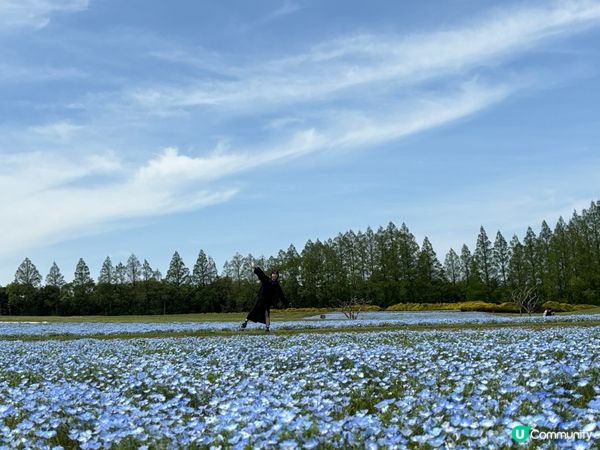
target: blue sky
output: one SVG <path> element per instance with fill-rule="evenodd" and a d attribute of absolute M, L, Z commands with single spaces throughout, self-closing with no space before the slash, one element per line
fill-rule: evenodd
<path fill-rule="evenodd" d="M 95 278 L 106 255 L 123 263 L 132 252 L 164 272 L 175 249 L 191 267 L 201 248 L 214 258 L 219 268 L 236 253 L 270 256 L 293 243 L 300 250 L 308 239 L 326 239 L 347 230 L 405 222 L 421 242 L 428 235 L 441 260 L 450 247 L 458 249 L 466 242 L 472 249 L 481 224 L 492 238 L 499 228 L 507 239 L 547 220 L 552 228 L 559 216 L 567 217 L 600 198 L 600 52 L 600 1 L 499 2 L 459 0 L 441 2 L 264 0 L 260 1 L 228 1 L 5 0 L 0 4 L 0 285 L 12 281 L 17 266 L 28 255 L 44 276 L 54 260 L 69 280 L 80 257 L 85 258 Z"/>

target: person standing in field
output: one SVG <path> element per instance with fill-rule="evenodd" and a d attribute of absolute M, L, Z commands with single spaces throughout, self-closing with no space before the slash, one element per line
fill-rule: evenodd
<path fill-rule="evenodd" d="M 279 274 L 276 270 L 271 272 L 271 278 L 267 277 L 260 267 L 255 266 L 253 271 L 258 277 L 261 283 L 254 307 L 248 314 L 246 320 L 240 325 L 241 329 L 245 329 L 247 325 L 248 321 L 265 324 L 265 332 L 270 332 L 270 308 L 275 305 L 280 299 L 286 307 L 289 303 L 285 297 L 279 282 Z"/>

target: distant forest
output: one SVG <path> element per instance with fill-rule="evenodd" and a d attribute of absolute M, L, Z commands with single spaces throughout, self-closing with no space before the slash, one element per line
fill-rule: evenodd
<path fill-rule="evenodd" d="M 347 231 L 325 241 L 308 241 L 300 252 L 293 246 L 269 258 L 237 255 L 225 263 L 222 273 L 218 274 L 214 261 L 201 250 L 193 266 L 189 269 L 176 251 L 165 276 L 134 255 L 116 265 L 107 256 L 96 281 L 91 277 L 90 270 L 82 258 L 76 265 L 73 282 L 67 283 L 58 266 L 54 263 L 45 278 L 27 257 L 17 269 L 14 282 L 0 289 L 0 315 L 82 315 L 159 314 L 242 311 L 251 307 L 257 290 L 256 277 L 252 272 L 253 265 L 280 271 L 282 286 L 293 307 L 330 307 L 352 298 L 364 299 L 383 308 L 397 303 L 418 302 L 429 303 L 474 300 L 497 302 L 510 300 L 513 289 L 532 286 L 543 300 L 600 305 L 600 202 L 592 202 L 589 208 L 573 215 L 567 224 L 561 217 L 553 228 L 543 221 L 538 235 L 529 227 L 521 241 L 515 234 L 508 242 L 499 230 L 492 241 L 482 226 L 473 249 L 464 244 L 460 250 L 451 249 L 441 263 L 427 237 L 420 245 L 404 223 L 398 227 L 393 222 L 375 231 Z"/>

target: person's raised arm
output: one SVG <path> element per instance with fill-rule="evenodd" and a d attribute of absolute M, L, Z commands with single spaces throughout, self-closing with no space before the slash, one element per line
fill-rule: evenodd
<path fill-rule="evenodd" d="M 262 282 L 268 282 L 269 280 L 267 276 L 265 274 L 260 267 L 256 266 L 254 268 L 254 272 Z"/>

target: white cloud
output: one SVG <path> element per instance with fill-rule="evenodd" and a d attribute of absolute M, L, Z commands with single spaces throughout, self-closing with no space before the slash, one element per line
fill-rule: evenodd
<path fill-rule="evenodd" d="M 442 261 L 450 247 L 459 252 L 463 244 L 474 250 L 480 225 L 484 227 L 489 238 L 493 242 L 499 229 L 508 242 L 515 233 L 522 240 L 529 225 L 537 234 L 544 219 L 552 230 L 561 215 L 567 223 L 575 210 L 579 212 L 588 207 L 593 199 L 588 194 L 596 190 L 595 175 L 600 168 L 600 164 L 585 165 L 573 160 L 573 163 L 564 165 L 560 176 L 553 172 L 522 175 L 459 192 L 455 189 L 450 193 L 441 192 L 419 205 L 404 205 L 389 212 L 395 216 L 401 215 L 411 229 L 419 232 L 422 239 L 426 234 L 430 237 L 438 256 Z M 575 188 L 573 180 L 579 180 Z"/>
<path fill-rule="evenodd" d="M 290 15 L 303 8 L 300 4 L 293 2 L 289 0 L 285 0 L 281 6 L 270 12 L 257 21 L 257 25 L 261 25 L 278 19 L 282 17 Z"/>
<path fill-rule="evenodd" d="M 89 0 L 0 0 L 0 29 L 31 28 L 39 29 L 45 27 L 50 21 L 52 15 L 58 13 L 78 12 L 88 8 Z"/>
<path fill-rule="evenodd" d="M 62 142 L 66 142 L 74 136 L 76 133 L 84 127 L 65 121 L 60 121 L 38 126 L 31 127 L 31 131 L 37 134 L 44 139 L 55 140 Z"/>
<path fill-rule="evenodd" d="M 302 54 L 237 69 L 233 63 L 228 69 L 234 81 L 224 81 L 223 77 L 201 81 L 174 89 L 161 87 L 133 91 L 138 104 L 132 107 L 119 91 L 121 111 L 95 98 L 89 112 L 90 123 L 79 125 L 63 120 L 29 128 L 38 139 L 36 143 L 55 141 L 72 145 L 70 153 L 92 151 L 100 144 L 85 146 L 85 136 L 75 145 L 73 139 L 85 130 L 88 136 L 99 137 L 144 121 L 149 128 L 156 123 L 148 119 L 148 110 L 155 113 L 183 109 L 222 110 L 226 121 L 237 115 L 273 108 L 278 112 L 276 119 L 267 118 L 269 134 L 238 148 L 235 142 L 246 141 L 234 132 L 227 136 L 235 150 L 220 148 L 204 156 L 185 155 L 171 147 L 131 168 L 113 153 L 68 157 L 58 153 L 24 153 L 0 156 L 0 217 L 0 246 L 6 253 L 69 239 L 109 227 L 118 221 L 190 210 L 229 200 L 237 193 L 236 188 L 222 187 L 230 176 L 262 166 L 314 154 L 347 149 L 366 148 L 472 116 L 522 89 L 524 85 L 507 78 L 503 84 L 478 83 L 472 73 L 476 68 L 497 63 L 500 58 L 520 53 L 553 36 L 570 33 L 600 21 L 600 3 L 578 1 L 500 13 L 456 29 L 407 37 L 363 35 L 321 44 Z M 83 9 L 88 2 L 66 2 L 60 10 L 53 2 L 26 2 L 30 7 L 30 21 L 13 19 L 13 23 L 42 26 L 52 12 Z M 423 82 L 434 78 L 447 81 L 435 90 Z M 0 28 L 10 23 L 4 14 L 0 5 Z M 313 106 L 308 112 L 295 107 L 300 101 Z M 186 54 L 176 56 L 178 61 L 188 60 Z"/>
<path fill-rule="evenodd" d="M 0 156 L 0 216 L 5 218 L 0 224 L 0 245 L 4 252 L 21 251 L 26 248 L 56 242 L 90 232 L 90 228 L 95 229 L 105 227 L 118 220 L 152 216 L 200 208 L 231 199 L 236 192 L 233 188 L 215 188 L 214 181 L 267 164 L 272 164 L 318 152 L 357 147 L 369 143 L 386 141 L 434 127 L 470 115 L 503 98 L 507 89 L 482 87 L 472 83 L 465 86 L 456 95 L 434 102 L 425 102 L 418 108 L 413 105 L 384 117 L 365 119 L 349 124 L 346 117 L 341 117 L 320 129 L 307 129 L 293 133 L 279 141 L 258 147 L 231 152 L 220 148 L 207 156 L 195 157 L 180 154 L 175 148 L 168 148 L 139 167 L 127 168 L 113 153 L 68 159 L 59 155 L 39 153 Z M 96 183 L 85 183 L 91 178 L 96 178 Z"/>
<path fill-rule="evenodd" d="M 0 157 L 0 216 L 4 218 L 0 223 L 0 245 L 6 254 L 36 246 L 45 245 L 96 231 L 117 220 L 159 215 L 202 207 L 227 200 L 236 193 L 234 189 L 217 190 L 211 189 L 188 189 L 192 180 L 178 177 L 183 168 L 175 170 L 169 167 L 172 157 L 161 157 L 148 163 L 146 167 L 158 167 L 156 173 L 168 176 L 145 177 L 139 174 L 148 173 L 146 168 L 128 169 L 113 154 L 97 155 L 68 159 L 56 154 L 31 153 Z M 166 155 L 172 155 L 172 151 L 167 151 Z"/>
<path fill-rule="evenodd" d="M 485 65 L 497 64 L 502 58 L 522 53 L 555 36 L 575 33 L 584 27 L 600 24 L 600 3 L 593 1 L 572 1 L 568 2 L 553 2 L 542 7 L 505 10 L 453 29 L 409 36 L 363 34 L 319 44 L 306 53 L 247 66 L 232 63 L 230 73 L 232 80 L 204 79 L 183 87 L 160 87 L 137 89 L 132 92 L 133 99 L 146 107 L 164 110 L 204 106 L 236 109 L 248 107 L 255 111 L 261 107 L 319 100 L 348 89 L 367 88 L 374 84 L 393 90 L 399 86 L 417 84 L 429 79 L 467 71 Z"/>
<path fill-rule="evenodd" d="M 243 34 L 256 28 L 261 27 L 277 20 L 283 17 L 291 15 L 304 8 L 298 3 L 288 0 L 284 0 L 280 6 L 272 10 L 253 21 L 239 25 L 239 29 Z"/>

